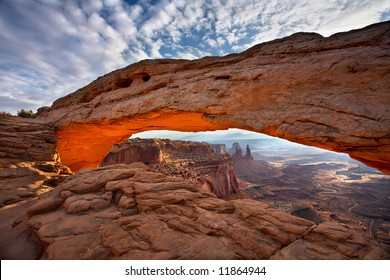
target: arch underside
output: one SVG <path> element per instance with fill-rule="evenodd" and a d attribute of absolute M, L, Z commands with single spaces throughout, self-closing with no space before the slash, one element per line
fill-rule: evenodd
<path fill-rule="evenodd" d="M 74 124 L 62 130 L 57 130 L 57 151 L 60 155 L 63 164 L 75 171 L 87 168 L 95 168 L 111 149 L 113 145 L 124 141 L 134 134 L 141 132 L 153 130 L 171 130 L 187 132 L 191 132 L 225 130 L 231 128 L 239 128 L 262 133 L 287 139 L 297 139 L 283 133 L 281 134 L 277 127 L 267 127 L 260 131 L 253 128 L 224 120 L 220 123 L 216 122 L 213 118 L 205 116 L 199 113 L 189 112 L 154 112 L 131 118 L 120 119 L 113 122 L 104 122 L 97 124 Z M 331 142 L 328 137 L 314 139 L 306 138 L 296 142 L 303 144 L 317 147 L 332 151 L 348 153 L 351 157 L 360 161 L 369 166 L 377 168 L 385 173 L 389 173 L 387 162 L 382 163 L 377 161 L 376 152 L 372 153 L 372 147 L 367 147 L 367 151 L 358 150 L 353 147 L 340 149 L 336 141 Z M 310 134 L 309 129 L 304 127 L 303 131 Z M 373 155 L 372 160 L 367 155 L 370 151 Z M 326 141 L 320 143 L 321 139 Z"/>
<path fill-rule="evenodd" d="M 37 118 L 56 124 L 57 148 L 63 163 L 75 171 L 90 167 L 96 167 L 115 143 L 120 143 L 133 134 L 149 130 L 206 131 L 221 129 L 238 128 L 267 134 L 303 144 L 349 154 L 353 158 L 390 174 L 390 23 L 386 22 L 359 30 L 334 35 L 326 39 L 317 34 L 296 34 L 289 37 L 256 46 L 242 53 L 221 57 L 208 57 L 194 61 L 182 60 L 155 60 L 143 61 L 105 75 L 83 88 L 55 102 L 52 107 L 40 110 Z"/>

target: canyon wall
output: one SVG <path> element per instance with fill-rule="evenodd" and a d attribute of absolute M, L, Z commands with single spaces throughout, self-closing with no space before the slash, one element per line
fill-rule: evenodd
<path fill-rule="evenodd" d="M 231 157 L 227 154 L 216 153 L 213 147 L 207 143 L 203 142 L 179 141 L 174 141 L 166 139 L 137 139 L 130 139 L 123 143 L 115 145 L 102 161 L 100 165 L 105 166 L 115 164 L 141 162 L 147 164 L 154 169 L 167 175 L 181 177 L 188 180 L 213 192 L 219 198 L 229 198 L 230 196 L 240 194 L 237 181 L 234 174 L 233 163 Z M 217 146 L 219 152 L 223 152 L 222 146 Z"/>
<path fill-rule="evenodd" d="M 130 139 L 123 143 L 114 145 L 110 152 L 104 157 L 99 166 L 104 166 L 116 164 L 121 163 L 130 164 L 136 162 L 141 162 L 147 164 L 160 164 L 163 160 L 162 148 L 157 141 L 150 140 L 140 141 L 135 141 Z"/>
<path fill-rule="evenodd" d="M 62 165 L 58 153 L 55 151 L 56 147 L 55 127 L 40 121 L 15 117 L 0 116 L 0 207 L 37 196 L 42 193 L 50 190 L 55 181 L 54 176 L 58 181 L 64 175 L 71 174 L 70 170 Z"/>
<path fill-rule="evenodd" d="M 150 130 L 167 129 L 182 131 L 201 131 L 232 128 L 240 128 L 284 138 L 295 142 L 335 151 L 347 153 L 354 158 L 388 173 L 390 164 L 390 22 L 383 22 L 358 30 L 336 34 L 326 38 L 314 33 L 301 33 L 255 46 L 241 53 L 220 57 L 207 57 L 193 61 L 167 59 L 142 61 L 104 75 L 83 88 L 55 101 L 51 107 L 39 109 L 37 119 L 55 124 L 58 143 L 57 149 L 64 164 L 76 171 L 88 167 L 96 167 L 114 144 L 122 142 L 134 133 Z"/>

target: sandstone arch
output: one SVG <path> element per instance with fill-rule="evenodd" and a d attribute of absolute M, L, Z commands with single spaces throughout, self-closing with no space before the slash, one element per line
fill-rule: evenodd
<path fill-rule="evenodd" d="M 194 61 L 182 60 L 150 60 L 137 63 L 110 73 L 69 95 L 54 102 L 52 107 L 39 110 L 36 118 L 56 123 L 57 149 L 64 164 L 76 170 L 88 167 L 95 167 L 114 144 L 122 141 L 134 133 L 154 129 L 169 129 L 181 131 L 197 131 L 234 128 L 241 128 L 287 139 L 296 142 L 345 153 L 369 165 L 390 174 L 390 22 L 385 22 L 354 31 L 337 34 L 327 38 L 311 33 L 300 33 L 281 39 L 258 45 L 242 53 L 219 57 L 208 57 Z"/>

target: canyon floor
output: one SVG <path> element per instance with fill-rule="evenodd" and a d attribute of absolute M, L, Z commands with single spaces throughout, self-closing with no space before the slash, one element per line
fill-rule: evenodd
<path fill-rule="evenodd" d="M 243 159 L 234 161 L 235 175 L 239 178 L 240 186 L 250 196 L 270 204 L 281 210 L 317 223 L 325 221 L 336 221 L 356 230 L 363 232 L 384 243 L 390 244 L 390 176 L 372 168 L 368 167 L 344 154 L 334 153 L 323 150 L 287 143 L 278 144 L 282 140 L 237 139 L 233 141 L 242 143 L 242 147 L 249 144 L 252 149 L 253 161 Z M 232 144 L 233 140 L 224 142 L 228 145 Z"/>

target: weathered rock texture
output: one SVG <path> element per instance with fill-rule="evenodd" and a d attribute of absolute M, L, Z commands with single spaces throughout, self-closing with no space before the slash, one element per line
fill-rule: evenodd
<path fill-rule="evenodd" d="M 97 166 L 113 145 L 124 140 L 134 133 L 148 130 L 165 129 L 184 131 L 203 131 L 235 127 L 268 134 L 304 144 L 347 153 L 352 157 L 386 172 L 390 172 L 390 22 L 384 22 L 359 30 L 336 34 L 328 38 L 312 33 L 297 33 L 289 37 L 258 45 L 244 52 L 223 57 L 208 57 L 194 61 L 182 60 L 152 60 L 139 62 L 101 77 L 87 86 L 54 102 L 52 107 L 39 110 L 38 119 L 54 122 L 57 126 L 58 150 L 64 164 L 75 170 Z"/>
<path fill-rule="evenodd" d="M 70 173 L 69 169 L 61 165 L 58 155 L 55 150 L 56 146 L 56 141 L 54 127 L 39 121 L 15 117 L 0 116 L 0 259 L 35 259 L 41 252 L 41 248 L 34 242 L 30 232 L 28 231 L 24 217 L 26 216 L 26 209 L 33 204 L 37 197 L 49 191 L 64 179 Z"/>
<path fill-rule="evenodd" d="M 51 192 L 41 196 L 37 203 L 27 210 L 29 228 L 42 246 L 44 252 L 40 257 L 44 259 L 262 259 L 266 258 L 333 259 L 342 259 L 387 258 L 389 253 L 361 234 L 334 223 L 315 225 L 310 221 L 287 214 L 264 203 L 248 200 L 238 200 L 226 201 L 218 199 L 210 192 L 192 184 L 181 178 L 170 177 L 153 171 L 140 163 L 130 165 L 112 165 L 95 169 L 82 171 L 68 178 Z"/>
<path fill-rule="evenodd" d="M 216 153 L 214 148 L 206 142 L 174 141 L 166 139 L 141 139 L 137 138 L 128 140 L 124 143 L 115 145 L 102 161 L 100 165 L 105 166 L 114 164 L 125 163 L 143 162 L 154 169 L 167 175 L 179 177 L 189 180 L 196 185 L 201 186 L 213 192 L 219 198 L 228 198 L 232 196 L 236 197 L 240 192 L 237 181 L 235 177 L 232 158 L 227 154 Z M 219 152 L 223 152 L 222 146 L 218 146 Z"/>
<path fill-rule="evenodd" d="M 53 184 L 63 175 L 70 174 L 69 169 L 62 166 L 56 151 L 56 140 L 54 127 L 37 120 L 27 119 L 15 117 L 0 116 L 0 207 L 39 195 L 41 193 L 50 190 Z"/>

